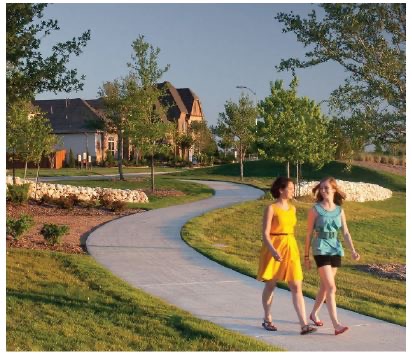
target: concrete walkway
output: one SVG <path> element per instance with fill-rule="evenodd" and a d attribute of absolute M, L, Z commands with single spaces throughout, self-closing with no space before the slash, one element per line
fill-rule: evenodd
<path fill-rule="evenodd" d="M 314 334 L 303 336 L 299 335 L 300 327 L 292 303 L 290 294 L 287 290 L 276 289 L 272 313 L 279 330 L 275 332 L 267 332 L 261 326 L 262 315 L 261 294 L 263 283 L 224 267 L 206 258 L 185 244 L 180 236 L 181 227 L 190 219 L 211 210 L 258 198 L 263 192 L 247 186 L 222 182 L 199 182 L 214 188 L 216 195 L 210 198 L 193 203 L 165 208 L 132 215 L 107 223 L 93 232 L 86 241 L 88 252 L 101 264 L 133 286 L 183 309 L 202 319 L 208 320 L 227 328 L 292 351 L 406 351 L 406 328 L 338 308 L 338 315 L 342 323 L 350 326 L 350 331 L 336 337 L 328 316 L 326 306 L 322 308 L 321 317 L 326 323 Z M 313 300 L 305 297 L 307 312 L 312 308 Z"/>

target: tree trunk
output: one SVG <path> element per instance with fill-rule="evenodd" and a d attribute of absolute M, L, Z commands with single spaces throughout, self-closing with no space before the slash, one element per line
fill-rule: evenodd
<path fill-rule="evenodd" d="M 125 180 L 124 178 L 122 165 L 123 157 L 123 134 L 121 130 L 118 130 L 118 140 L 117 145 L 118 153 L 118 163 L 119 179 L 121 180 Z"/>
<path fill-rule="evenodd" d="M 155 190 L 155 179 L 154 174 L 155 176 L 154 171 L 154 155 L 152 151 L 151 156 L 151 190 L 153 194 Z"/>
<path fill-rule="evenodd" d="M 288 179 L 290 176 L 290 169 L 289 162 L 288 160 L 286 165 L 287 175 Z"/>
<path fill-rule="evenodd" d="M 28 163 L 26 159 L 25 163 L 24 178 L 23 178 L 25 181 L 27 173 L 27 169 Z"/>
<path fill-rule="evenodd" d="M 38 162 L 37 165 L 36 179 L 35 184 L 35 200 L 37 200 L 37 188 L 39 173 L 40 166 L 40 162 Z"/>
<path fill-rule="evenodd" d="M 240 144 L 239 152 L 241 153 L 239 153 L 240 159 L 240 176 L 242 183 L 243 181 L 243 151 L 242 144 Z"/>
<path fill-rule="evenodd" d="M 295 196 L 298 196 L 299 184 L 299 162 L 297 162 L 296 165 L 296 181 L 295 192 Z"/>
<path fill-rule="evenodd" d="M 15 165 L 15 153 L 13 153 L 12 158 L 12 173 L 13 181 L 13 185 L 16 185 L 16 180 Z"/>

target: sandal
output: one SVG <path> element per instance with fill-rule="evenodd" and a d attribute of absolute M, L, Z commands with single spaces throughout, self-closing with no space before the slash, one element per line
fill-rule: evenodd
<path fill-rule="evenodd" d="M 314 326 L 319 326 L 319 327 L 324 325 L 324 323 L 320 320 L 316 321 L 318 320 L 315 320 L 312 314 L 312 312 L 309 317 L 311 321 L 314 321 L 312 322 L 316 325 Z"/>
<path fill-rule="evenodd" d="M 277 327 L 272 323 L 274 322 L 268 321 L 264 319 L 262 325 L 263 328 L 269 331 L 277 331 Z"/>
<path fill-rule="evenodd" d="M 317 329 L 316 328 L 311 326 L 307 324 L 308 325 L 303 326 L 300 333 L 302 335 L 313 333 L 317 331 Z"/>
<path fill-rule="evenodd" d="M 337 335 L 341 334 L 345 332 L 350 328 L 345 326 L 339 330 L 336 330 L 335 328 L 335 335 Z"/>

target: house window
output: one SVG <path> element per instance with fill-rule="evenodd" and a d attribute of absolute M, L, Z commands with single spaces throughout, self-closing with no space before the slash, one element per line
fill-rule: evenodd
<path fill-rule="evenodd" d="M 115 151 L 115 142 L 114 137 L 110 136 L 109 138 L 108 136 L 108 151 L 110 151 L 114 157 Z"/>

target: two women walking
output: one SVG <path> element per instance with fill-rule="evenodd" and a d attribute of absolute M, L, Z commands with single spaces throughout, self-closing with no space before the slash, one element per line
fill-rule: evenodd
<path fill-rule="evenodd" d="M 277 330 L 271 315 L 271 307 L 273 302 L 275 286 L 278 281 L 286 281 L 291 291 L 292 299 L 301 327 L 301 335 L 315 332 L 316 328 L 307 323 L 305 307 L 302 291 L 302 284 L 303 276 L 299 252 L 294 233 L 294 228 L 296 224 L 296 209 L 289 201 L 294 196 L 294 184 L 290 178 L 278 177 L 272 185 L 271 192 L 276 201 L 265 209 L 263 221 L 262 238 L 263 242 L 260 255 L 257 279 L 266 282 L 262 294 L 262 302 L 264 313 L 264 317 L 262 325 L 266 330 L 273 331 Z M 318 313 L 325 300 L 336 335 L 345 332 L 348 328 L 340 323 L 337 317 L 335 295 L 336 290 L 335 277 L 338 268 L 341 264 L 341 257 L 344 253 L 342 246 L 338 238 L 338 232 L 341 228 L 346 243 L 350 247 L 353 259 L 359 260 L 359 254 L 355 251 L 351 237 L 347 227 L 345 214 L 341 206 L 346 195 L 338 188 L 335 178 L 329 177 L 322 180 L 313 190 L 317 203 L 309 210 L 304 256 L 305 268 L 309 270 L 311 266 L 309 255 L 310 247 L 317 266 L 320 279 L 320 287 L 312 310 L 309 317 L 315 326 L 323 326 L 323 322 L 319 318 Z"/>

